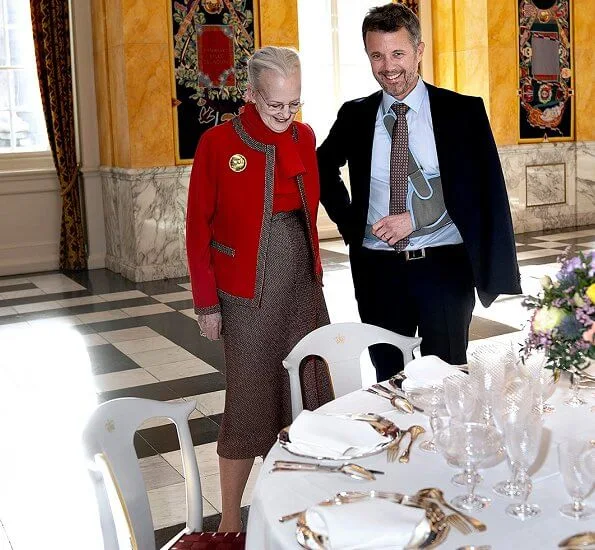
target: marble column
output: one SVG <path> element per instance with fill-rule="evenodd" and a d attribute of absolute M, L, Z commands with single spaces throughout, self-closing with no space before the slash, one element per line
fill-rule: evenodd
<path fill-rule="evenodd" d="M 595 223 L 595 142 L 591 141 L 584 141 L 576 143 L 576 178 L 577 200 L 577 225 L 586 225 Z"/>
<path fill-rule="evenodd" d="M 108 268 L 136 282 L 183 276 L 187 274 L 185 243 L 185 218 L 190 166 L 139 169 L 103 168 L 102 172 L 107 248 L 106 264 Z"/>

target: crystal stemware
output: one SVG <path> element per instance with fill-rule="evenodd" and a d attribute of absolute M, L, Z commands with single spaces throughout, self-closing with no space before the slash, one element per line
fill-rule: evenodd
<path fill-rule="evenodd" d="M 485 344 L 480 346 L 471 354 L 469 362 L 469 375 L 478 392 L 479 398 L 483 404 L 484 409 L 483 418 L 487 425 L 494 425 L 493 411 L 494 405 L 497 404 L 504 387 L 506 374 L 514 368 L 515 360 L 511 347 L 498 344 Z"/>
<path fill-rule="evenodd" d="M 494 410 L 494 419 L 497 427 L 501 433 L 504 433 L 506 424 L 511 422 L 530 413 L 533 407 L 533 400 L 537 384 L 533 383 L 531 378 L 520 376 L 516 376 L 507 381 L 504 390 L 501 401 L 497 404 Z M 499 495 L 514 498 L 521 496 L 521 488 L 518 482 L 518 464 L 507 455 L 507 460 L 512 477 L 504 481 L 497 483 L 493 488 L 494 492 Z"/>
<path fill-rule="evenodd" d="M 423 399 L 429 408 L 430 412 L 430 416 L 429 420 L 431 431 L 431 438 L 422 442 L 419 446 L 421 450 L 432 453 L 437 453 L 438 450 L 435 444 L 435 433 L 441 428 L 442 424 L 439 412 L 444 406 L 444 387 L 440 385 L 434 385 L 423 390 Z"/>
<path fill-rule="evenodd" d="M 570 389 L 570 397 L 564 403 L 571 407 L 578 407 L 586 404 L 586 402 L 580 395 L 580 374 L 575 372 L 571 372 L 570 375 L 571 382 Z"/>
<path fill-rule="evenodd" d="M 542 399 L 541 408 L 541 413 L 551 413 L 555 411 L 555 407 L 546 402 L 554 392 L 556 387 L 553 371 L 545 368 L 547 361 L 547 357 L 544 352 L 537 351 L 533 351 L 530 355 L 524 356 L 519 364 L 519 368 L 522 373 L 527 375 L 537 382 L 540 386 Z"/>
<path fill-rule="evenodd" d="M 586 449 L 581 453 L 580 460 L 580 468 L 584 475 L 594 483 L 595 483 L 595 438 L 589 442 L 589 443 Z"/>
<path fill-rule="evenodd" d="M 595 508 L 584 504 L 584 499 L 590 492 L 593 486 L 593 479 L 584 468 L 583 460 L 585 455 L 591 448 L 590 443 L 583 440 L 569 440 L 563 442 L 558 445 L 558 454 L 560 470 L 565 487 L 573 502 L 565 504 L 560 508 L 560 513 L 565 517 L 579 520 L 591 518 L 595 516 Z"/>
<path fill-rule="evenodd" d="M 482 509 L 489 505 L 491 499 L 475 494 L 476 467 L 481 463 L 486 463 L 498 454 L 502 441 L 502 436 L 495 427 L 489 426 L 484 423 L 466 422 L 461 423 L 454 421 L 447 427 L 437 432 L 436 443 L 447 460 L 452 460 L 465 464 L 465 470 L 470 473 L 467 484 L 468 494 L 456 496 L 451 502 L 456 507 L 466 510 L 477 510 Z"/>
<path fill-rule="evenodd" d="M 511 462 L 518 464 L 518 471 L 517 480 L 521 489 L 521 502 L 517 504 L 511 504 L 506 509 L 507 514 L 523 521 L 537 516 L 542 512 L 537 504 L 528 504 L 527 502 L 532 486 L 528 470 L 535 461 L 539 450 L 542 434 L 542 418 L 532 405 L 529 412 L 509 418 L 505 425 L 504 430 L 506 449 Z"/>
<path fill-rule="evenodd" d="M 473 419 L 478 402 L 477 397 L 477 393 L 468 376 L 461 373 L 447 377 L 444 381 L 444 399 L 451 421 L 462 422 L 468 422 Z M 472 476 L 473 482 L 478 485 L 482 480 L 480 473 L 473 473 L 465 469 L 464 471 L 454 475 L 450 480 L 454 485 L 461 486 L 466 486 Z M 456 461 L 450 460 L 451 464 L 457 466 Z"/>

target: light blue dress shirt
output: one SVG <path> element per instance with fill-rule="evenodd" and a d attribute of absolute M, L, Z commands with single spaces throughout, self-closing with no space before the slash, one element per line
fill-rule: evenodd
<path fill-rule="evenodd" d="M 427 89 L 422 79 L 418 78 L 417 86 L 401 101 L 409 107 L 406 116 L 408 130 L 409 148 L 426 178 L 439 176 L 439 167 Z M 383 120 L 385 114 L 389 112 L 392 104 L 397 100 L 384 91 L 376 119 L 372 153 L 369 205 L 367 223 L 372 225 L 389 214 L 390 186 L 390 161 L 391 139 Z M 406 250 L 412 250 L 428 247 L 463 243 L 462 238 L 454 223 L 450 223 L 430 234 L 412 238 Z M 363 246 L 367 248 L 385 250 L 394 250 L 385 241 L 365 236 Z M 411 181 L 409 181 L 407 197 L 407 209 L 411 212 L 411 200 L 413 192 Z"/>

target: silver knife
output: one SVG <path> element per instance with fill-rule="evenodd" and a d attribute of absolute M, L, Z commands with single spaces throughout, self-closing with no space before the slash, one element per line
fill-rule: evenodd
<path fill-rule="evenodd" d="M 395 384 L 394 384 L 392 380 L 388 380 L 393 389 L 389 391 L 388 387 L 383 389 L 388 393 L 390 392 L 397 396 L 410 402 L 413 407 L 417 412 L 424 413 L 424 409 L 418 406 L 411 402 L 405 391 L 400 388 Z M 379 384 L 377 384 L 371 387 L 374 387 L 378 386 L 384 387 Z"/>

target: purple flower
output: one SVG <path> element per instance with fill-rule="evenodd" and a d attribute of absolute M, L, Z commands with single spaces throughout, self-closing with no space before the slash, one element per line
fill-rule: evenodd
<path fill-rule="evenodd" d="M 578 339 L 581 335 L 583 331 L 583 325 L 577 320 L 575 316 L 568 315 L 563 319 L 558 328 L 559 334 L 566 338 L 573 339 Z"/>

